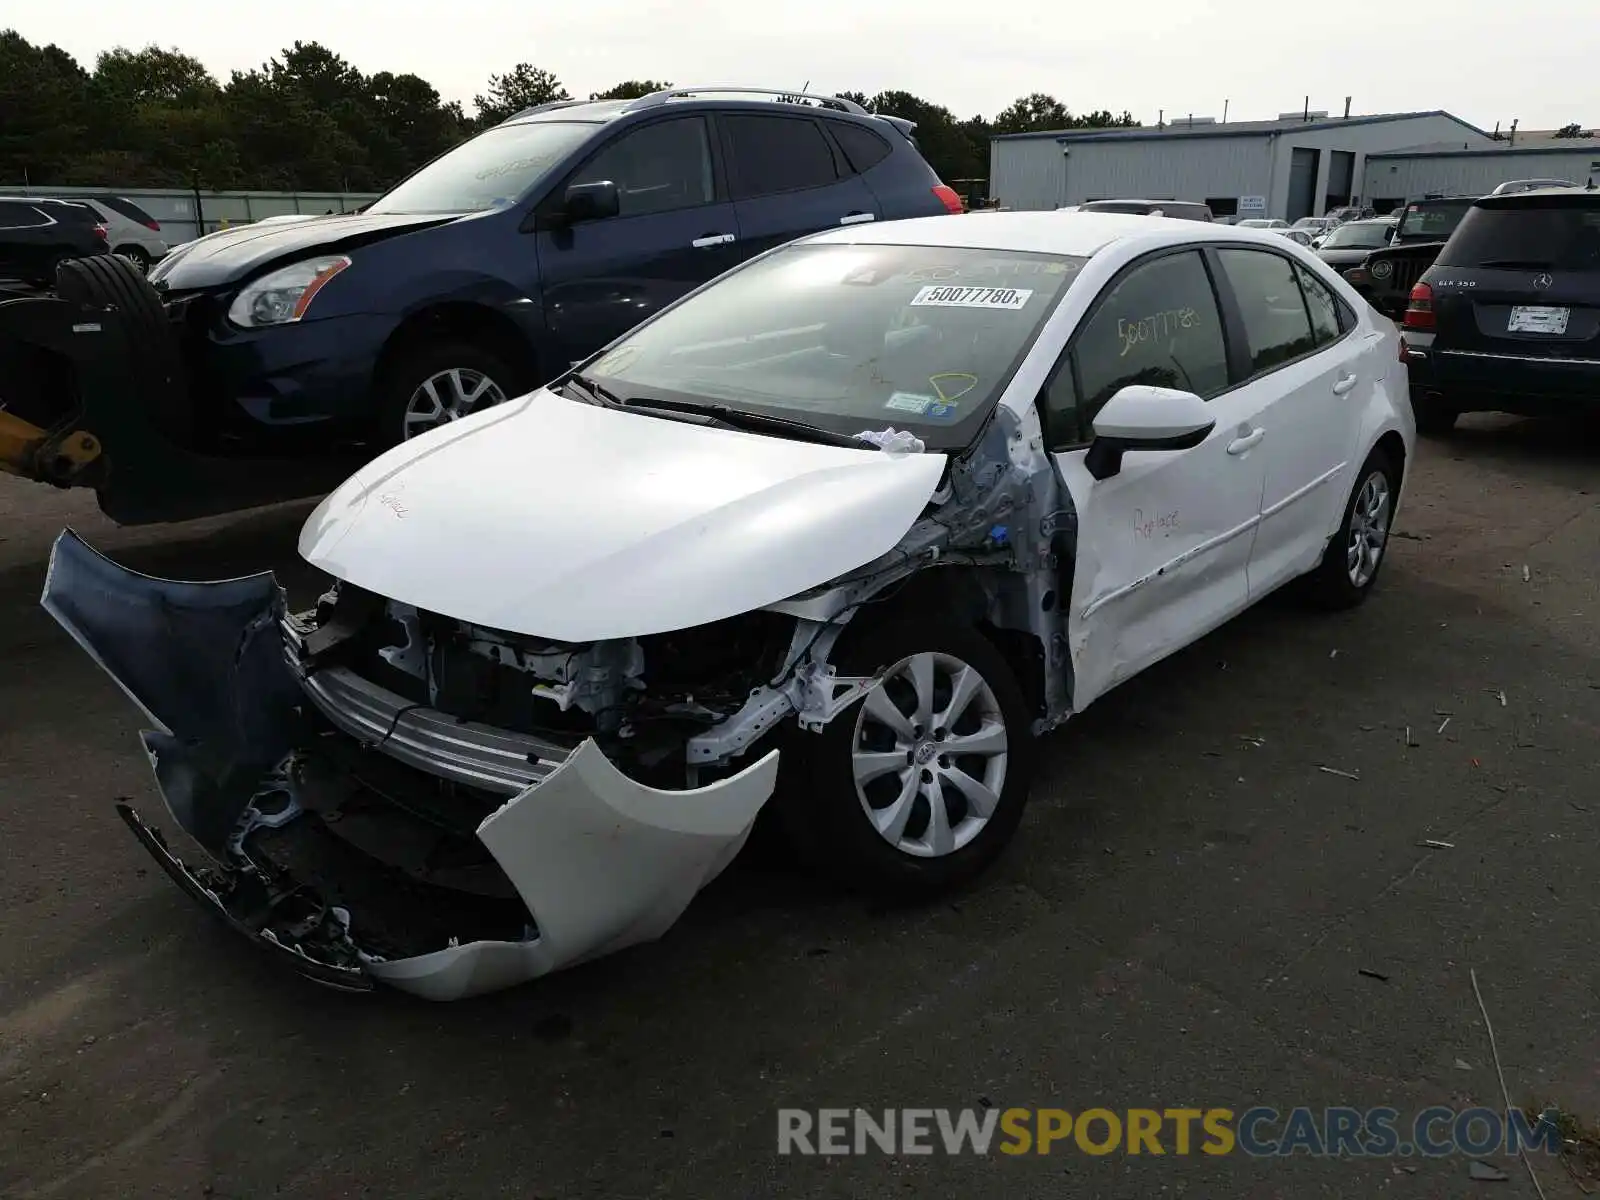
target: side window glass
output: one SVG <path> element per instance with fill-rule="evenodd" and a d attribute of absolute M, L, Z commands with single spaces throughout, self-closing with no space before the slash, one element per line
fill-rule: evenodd
<path fill-rule="evenodd" d="M 833 184 L 838 176 L 832 149 L 818 126 L 810 119 L 735 114 L 722 116 L 720 120 L 728 135 L 737 198 L 747 198 Z"/>
<path fill-rule="evenodd" d="M 1240 307 L 1251 363 L 1251 376 L 1258 375 L 1315 348 L 1306 302 L 1295 279 L 1293 266 L 1287 258 L 1263 251 L 1222 248 L 1217 254 Z"/>
<path fill-rule="evenodd" d="M 1042 397 L 1042 417 L 1046 437 L 1052 450 L 1063 450 L 1081 444 L 1086 440 L 1080 418 L 1077 390 L 1073 374 L 1071 355 L 1063 355 L 1053 376 L 1047 384 Z"/>
<path fill-rule="evenodd" d="M 858 173 L 865 172 L 888 156 L 891 152 L 889 146 L 883 139 L 872 132 L 859 126 L 841 121 L 832 121 L 829 126 L 844 152 L 851 169 Z"/>
<path fill-rule="evenodd" d="M 618 186 L 621 217 L 644 215 L 712 203 L 714 196 L 712 163 L 706 125 L 702 117 L 686 117 L 647 125 L 627 134 L 603 150 L 568 181 L 573 184 L 610 180 Z"/>
<path fill-rule="evenodd" d="M 1078 335 L 1074 349 L 1081 388 L 1079 423 L 1085 428 L 1097 411 L 1123 386 L 1141 384 L 1189 390 L 1207 399 L 1228 387 L 1228 366 L 1220 316 L 1206 267 L 1198 252 L 1188 251 L 1163 256 L 1138 267 L 1109 288 Z"/>
<path fill-rule="evenodd" d="M 1347 327 L 1341 319 L 1340 303 L 1330 290 L 1310 272 L 1297 265 L 1296 272 L 1302 287 L 1317 346 L 1325 345 L 1337 340 Z"/>

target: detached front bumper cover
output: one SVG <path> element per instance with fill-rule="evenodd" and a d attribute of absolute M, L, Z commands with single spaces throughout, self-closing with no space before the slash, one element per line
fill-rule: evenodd
<path fill-rule="evenodd" d="M 325 901 L 317 887 L 257 869 L 246 843 L 256 832 L 319 819 L 313 792 L 287 767 L 312 736 L 307 689 L 284 655 L 285 596 L 270 573 L 212 583 L 173 582 L 137 574 L 105 559 L 69 530 L 56 539 L 41 603 L 141 708 L 155 728 L 143 738 L 168 812 L 217 865 L 189 866 L 125 803 L 118 810 L 144 846 L 182 888 L 276 958 L 310 979 L 346 990 L 367 990 L 374 978 L 430 999 L 452 999 L 501 988 L 663 935 L 692 900 L 737 854 L 776 783 L 778 756 L 775 751 L 733 776 L 692 791 L 662 791 L 639 784 L 622 774 L 589 739 L 478 823 L 476 834 L 534 920 L 521 936 L 467 941 L 444 937 L 436 951 L 397 957 L 375 949 L 362 907 Z M 407 719 L 426 722 L 431 710 L 420 709 Z"/>

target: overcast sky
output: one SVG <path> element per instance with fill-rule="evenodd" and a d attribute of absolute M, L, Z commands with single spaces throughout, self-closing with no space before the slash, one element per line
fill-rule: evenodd
<path fill-rule="evenodd" d="M 384 0 L 248 0 L 220 3 L 174 0 L 145 4 L 51 0 L 13 8 L 1 19 L 35 42 L 56 42 L 90 68 L 101 49 L 157 43 L 196 55 L 224 82 L 230 69 L 254 67 L 296 39 L 322 41 L 365 71 L 415 72 L 467 107 L 488 76 L 525 60 L 555 72 L 577 97 L 627 78 L 665 78 L 676 83 L 734 83 L 827 91 L 903 89 L 945 105 L 962 117 L 994 114 L 1021 93 L 1048 91 L 1074 110 L 1127 108 L 1142 122 L 1189 113 L 1236 119 L 1263 119 L 1304 104 L 1338 113 L 1350 95 L 1355 114 L 1443 108 L 1486 129 L 1519 118 L 1524 129 L 1600 125 L 1600 23 L 1591 0 L 1548 0 L 1528 8 L 1481 0 L 1423 3 L 1355 0 L 1209 5 L 1202 0 L 1141 0 L 1107 3 L 1030 0 L 959 4 L 952 0 L 820 0 L 764 6 L 757 0 L 572 0 Z"/>

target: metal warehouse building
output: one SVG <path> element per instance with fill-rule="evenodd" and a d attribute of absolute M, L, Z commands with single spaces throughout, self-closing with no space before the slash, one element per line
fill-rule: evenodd
<path fill-rule="evenodd" d="M 1003 206 L 1015 209 L 1049 209 L 1103 198 L 1191 199 L 1207 202 L 1217 216 L 1265 216 L 1296 220 L 1360 198 L 1372 174 L 1372 156 L 1421 147 L 1496 145 L 1489 134 L 1442 110 L 1332 118 L 1324 111 L 1302 111 L 1267 121 L 1220 122 L 1199 116 L 1151 128 L 1079 130 L 1002 135 L 991 140 L 990 195 Z"/>
<path fill-rule="evenodd" d="M 1501 182 L 1519 179 L 1561 179 L 1583 186 L 1593 179 L 1600 187 L 1600 137 L 1557 138 L 1547 134 L 1517 134 L 1503 140 L 1457 139 L 1445 145 L 1367 155 L 1361 194 L 1382 213 L 1386 201 L 1400 202 L 1430 196 L 1486 194 Z"/>

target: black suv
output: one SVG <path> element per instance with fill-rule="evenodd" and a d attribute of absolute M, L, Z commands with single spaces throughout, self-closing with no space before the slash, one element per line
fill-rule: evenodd
<path fill-rule="evenodd" d="M 1400 320 L 1413 284 L 1432 263 L 1439 251 L 1477 199 L 1471 195 L 1425 199 L 1408 204 L 1401 216 L 1390 245 L 1369 254 L 1360 266 L 1344 272 L 1346 280 L 1377 309 L 1394 320 Z"/>
<path fill-rule="evenodd" d="M 106 253 L 108 249 L 106 229 L 92 210 L 81 204 L 63 200 L 0 196 L 0 279 L 9 278 L 40 286 L 54 283 L 56 266 L 69 259 Z"/>
<path fill-rule="evenodd" d="M 1418 426 L 1422 432 L 1447 432 L 1462 411 L 1499 411 L 1535 416 L 1564 414 L 1579 410 L 1600 411 L 1600 193 L 1591 188 L 1546 189 L 1486 197 L 1474 203 L 1430 267 L 1412 290 L 1402 324 Z"/>

